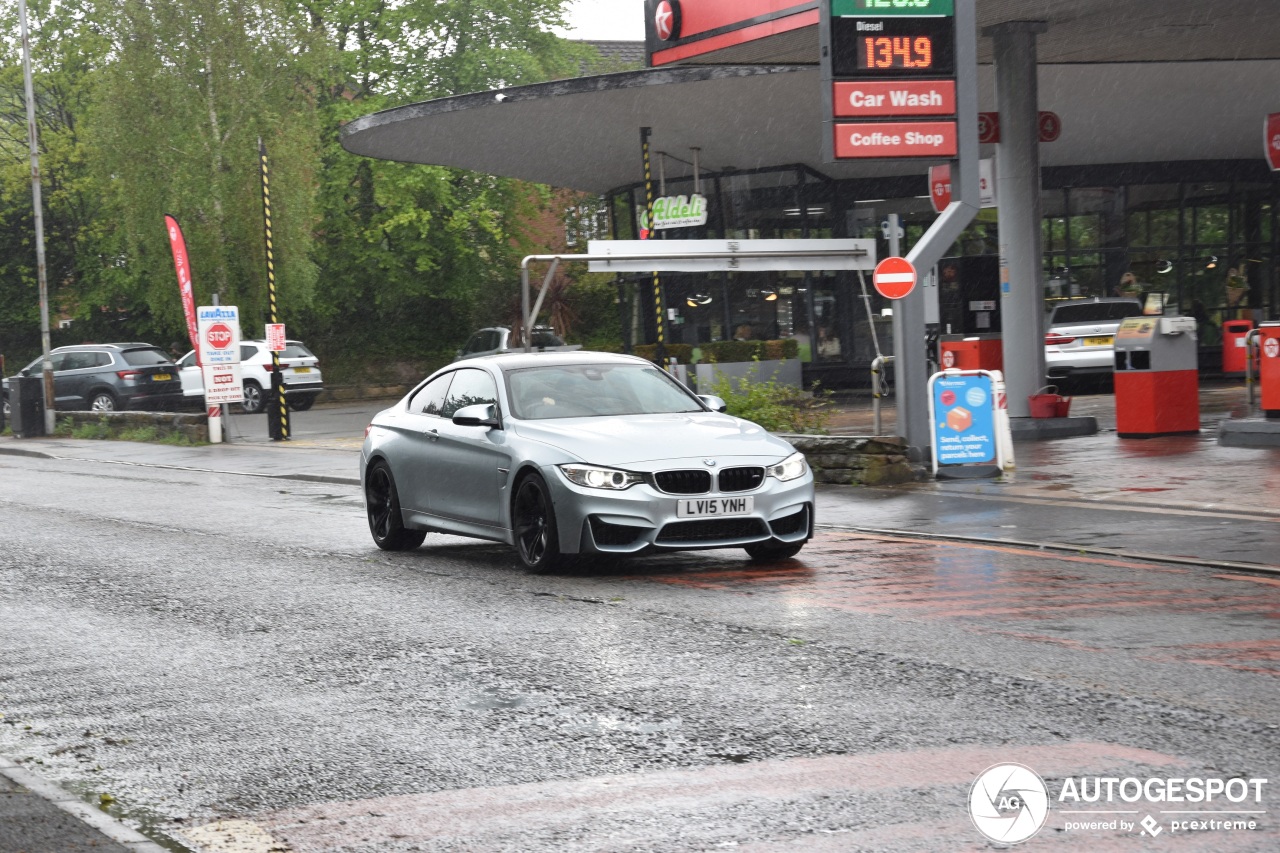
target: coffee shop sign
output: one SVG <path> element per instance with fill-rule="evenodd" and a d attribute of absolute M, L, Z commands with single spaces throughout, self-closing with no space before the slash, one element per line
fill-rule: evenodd
<path fill-rule="evenodd" d="M 700 194 L 688 196 L 681 195 L 657 198 L 653 203 L 654 230 L 701 226 L 706 224 L 708 218 L 706 197 Z"/>

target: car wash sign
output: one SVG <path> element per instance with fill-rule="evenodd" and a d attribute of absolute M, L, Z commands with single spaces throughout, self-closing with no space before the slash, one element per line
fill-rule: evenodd
<path fill-rule="evenodd" d="M 827 162 L 855 159 L 924 157 L 945 160 L 957 156 L 955 0 L 824 0 L 821 4 L 820 38 L 822 46 L 823 92 L 830 131 L 823 134 Z"/>
<path fill-rule="evenodd" d="M 243 387 L 240 357 L 240 346 L 241 334 L 238 306 L 202 306 L 197 309 L 197 326 L 198 352 L 207 405 L 215 405 L 243 401 Z"/>

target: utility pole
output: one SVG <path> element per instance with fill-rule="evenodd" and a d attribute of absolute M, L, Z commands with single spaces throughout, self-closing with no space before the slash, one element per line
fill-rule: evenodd
<path fill-rule="evenodd" d="M 51 357 L 50 326 L 42 209 L 42 196 L 38 149 L 38 136 L 35 113 L 35 106 L 26 0 L 19 0 L 20 31 L 23 51 L 24 80 L 31 165 L 34 218 L 36 237 L 37 268 L 43 361 L 44 415 L 44 433 L 52 436 L 56 424 L 54 380 Z"/>

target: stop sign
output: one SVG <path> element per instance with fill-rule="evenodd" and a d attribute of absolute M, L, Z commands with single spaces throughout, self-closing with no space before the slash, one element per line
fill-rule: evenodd
<path fill-rule="evenodd" d="M 917 281 L 917 273 L 915 267 L 906 259 L 899 257 L 884 258 L 876 267 L 873 276 L 873 282 L 876 289 L 882 296 L 894 300 L 901 299 L 912 293 Z"/>
<path fill-rule="evenodd" d="M 214 324 L 209 327 L 206 333 L 206 338 L 211 349 L 226 349 L 231 345 L 234 336 L 231 328 L 224 323 L 219 322 Z"/>

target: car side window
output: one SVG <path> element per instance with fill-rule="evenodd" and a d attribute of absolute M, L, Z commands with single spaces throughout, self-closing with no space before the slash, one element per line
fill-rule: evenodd
<path fill-rule="evenodd" d="M 494 404 L 497 400 L 496 384 L 490 374 L 480 369 L 462 369 L 455 372 L 453 381 L 449 387 L 440 415 L 450 419 L 457 411 L 468 406 L 483 404 Z"/>
<path fill-rule="evenodd" d="M 257 353 L 257 347 L 253 345 L 242 344 L 240 350 L 240 357 L 242 362 L 248 361 L 252 360 Z"/>
<path fill-rule="evenodd" d="M 193 351 L 184 356 L 178 363 L 180 368 L 185 368 L 193 366 L 196 364 L 196 353 Z"/>
<path fill-rule="evenodd" d="M 412 413 L 425 414 L 439 416 L 443 407 L 446 393 L 455 373 L 450 372 L 438 377 L 427 384 L 411 397 L 407 410 Z"/>
<path fill-rule="evenodd" d="M 104 367 L 109 366 L 113 363 L 112 356 L 106 352 L 96 352 L 91 354 L 93 357 L 91 366 L 96 367 Z"/>

